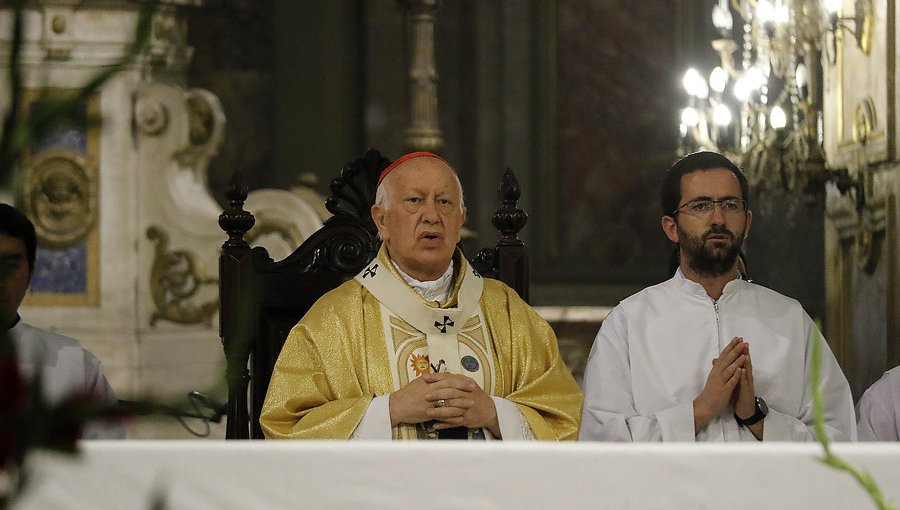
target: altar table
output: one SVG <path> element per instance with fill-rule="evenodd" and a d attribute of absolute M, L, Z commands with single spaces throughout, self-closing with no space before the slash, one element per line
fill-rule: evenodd
<path fill-rule="evenodd" d="M 472 443 L 450 441 L 406 443 L 392 442 L 235 441 L 213 440 L 181 441 L 126 440 L 82 442 L 79 455 L 70 458 L 43 452 L 30 457 L 31 478 L 27 491 L 12 508 L 19 510 L 82 509 L 151 509 L 157 500 L 165 510 L 244 509 L 544 509 L 726 509 L 730 510 L 815 509 L 868 509 L 876 507 L 850 475 L 822 465 L 820 445 L 791 443 L 730 444 Z M 890 443 L 834 444 L 834 452 L 870 472 L 893 504 L 900 504 L 900 444 Z"/>

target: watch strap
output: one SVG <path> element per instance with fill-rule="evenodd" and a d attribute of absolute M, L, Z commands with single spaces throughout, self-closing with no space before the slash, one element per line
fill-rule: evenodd
<path fill-rule="evenodd" d="M 767 414 L 760 406 L 758 398 L 755 404 L 755 413 L 751 416 L 745 419 L 741 419 L 735 412 L 734 417 L 738 425 L 745 426 L 750 426 L 755 424 L 762 420 L 766 417 Z"/>

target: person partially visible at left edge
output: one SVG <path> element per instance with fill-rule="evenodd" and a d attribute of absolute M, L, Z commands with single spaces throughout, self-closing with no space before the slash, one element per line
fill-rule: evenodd
<path fill-rule="evenodd" d="M 751 282 L 739 273 L 739 256 L 743 240 L 749 235 L 752 216 L 748 203 L 748 183 L 739 168 L 721 154 L 700 151 L 677 161 L 665 175 L 661 185 L 662 229 L 677 249 L 679 265 L 671 279 L 638 292 L 615 307 L 603 322 L 587 362 L 584 379 L 585 403 L 580 438 L 585 440 L 622 441 L 801 441 L 814 439 L 812 347 L 817 342 L 820 348 L 820 381 L 824 404 L 824 429 L 830 440 L 855 440 L 857 435 L 851 389 L 819 330 L 797 301 Z"/>
<path fill-rule="evenodd" d="M 44 401 L 50 405 L 58 404 L 69 398 L 95 399 L 114 407 L 118 400 L 103 373 L 101 363 L 93 354 L 82 348 L 78 341 L 68 337 L 34 327 L 21 320 L 18 311 L 28 289 L 35 269 L 36 245 L 36 235 L 34 226 L 28 218 L 18 210 L 7 204 L 0 204 L 0 292 L 0 325 L 12 340 L 20 370 L 26 380 L 33 382 L 39 375 Z M 119 421 L 95 420 L 86 423 L 81 435 L 81 439 L 117 439 L 125 437 L 125 428 Z"/>
<path fill-rule="evenodd" d="M 274 369 L 259 422 L 267 438 L 369 439 L 516 439 L 571 440 L 577 437 L 582 401 L 581 391 L 559 354 L 556 339 L 549 325 L 511 289 L 499 281 L 480 277 L 457 248 L 466 212 L 459 177 L 446 161 L 433 153 L 415 152 L 399 158 L 382 172 L 371 213 L 383 242 L 377 257 L 354 278 L 320 298 L 289 334 Z"/>
<path fill-rule="evenodd" d="M 859 441 L 900 441 L 900 365 L 886 372 L 881 378 L 865 391 L 857 403 Z"/>

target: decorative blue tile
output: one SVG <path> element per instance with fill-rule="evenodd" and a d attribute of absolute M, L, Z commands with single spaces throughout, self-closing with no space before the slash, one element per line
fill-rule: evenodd
<path fill-rule="evenodd" d="M 61 249 L 53 249 L 38 247 L 36 252 L 35 271 L 32 279 L 31 288 L 32 292 L 37 293 L 85 294 L 87 290 L 87 243 L 83 241 L 78 244 Z"/>

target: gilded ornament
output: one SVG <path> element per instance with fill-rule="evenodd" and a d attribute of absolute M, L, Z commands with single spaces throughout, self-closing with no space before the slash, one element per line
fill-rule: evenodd
<path fill-rule="evenodd" d="M 42 245 L 54 248 L 69 246 L 82 240 L 90 233 L 96 224 L 98 216 L 97 172 L 95 166 L 89 163 L 83 155 L 67 150 L 52 149 L 44 151 L 28 161 L 25 171 L 23 190 L 23 200 L 25 209 L 35 225 L 37 236 Z"/>
<path fill-rule="evenodd" d="M 211 105 L 205 98 L 198 95 L 191 95 L 187 100 L 189 116 L 189 139 L 192 144 L 198 146 L 206 144 L 211 139 L 215 126 L 215 116 Z"/>
<path fill-rule="evenodd" d="M 856 107 L 852 132 L 853 141 L 862 145 L 866 144 L 871 133 L 873 133 L 877 126 L 877 118 L 873 100 L 869 96 L 867 98 L 859 102 Z"/>
<path fill-rule="evenodd" d="M 150 278 L 150 286 L 151 296 L 156 308 L 150 320 L 150 325 L 155 326 L 160 319 L 182 324 L 193 324 L 202 323 L 212 326 L 212 318 L 219 308 L 219 303 L 216 299 L 197 305 L 190 302 L 204 286 L 217 285 L 218 279 L 204 276 L 195 254 L 187 251 L 170 251 L 169 246 L 169 235 L 157 226 L 152 226 L 147 229 L 146 236 L 152 241 L 157 241 Z"/>
<path fill-rule="evenodd" d="M 871 52 L 875 20 L 873 0 L 855 0 L 854 4 L 855 14 L 854 20 L 856 25 L 854 33 L 859 49 L 868 56 Z"/>
<path fill-rule="evenodd" d="M 67 25 L 67 21 L 64 15 L 58 14 L 52 18 L 51 25 L 53 32 L 57 34 L 61 34 L 65 32 Z"/>

